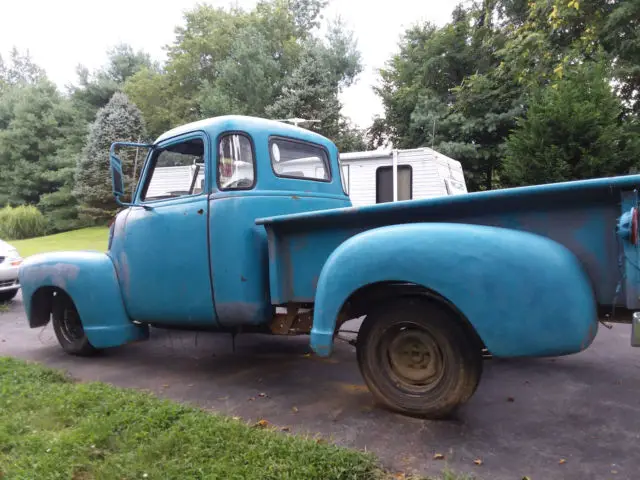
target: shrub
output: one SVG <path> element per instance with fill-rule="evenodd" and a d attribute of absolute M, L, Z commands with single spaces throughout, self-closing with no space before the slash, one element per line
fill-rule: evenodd
<path fill-rule="evenodd" d="M 42 213 L 35 206 L 20 206 L 16 207 L 6 206 L 0 210 L 0 238 L 7 240 L 15 240 L 35 237 L 44 235 L 46 233 L 47 223 Z"/>

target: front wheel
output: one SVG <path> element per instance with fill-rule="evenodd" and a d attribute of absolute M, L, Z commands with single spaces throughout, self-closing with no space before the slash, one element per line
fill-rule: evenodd
<path fill-rule="evenodd" d="M 65 352 L 72 355 L 81 356 L 89 356 L 95 354 L 98 350 L 91 345 L 85 333 L 81 320 L 74 303 L 68 295 L 58 292 L 54 298 L 52 312 L 52 319 L 54 331 L 59 342 Z"/>
<path fill-rule="evenodd" d="M 482 355 L 477 343 L 451 311 L 436 303 L 422 298 L 404 297 L 388 303 L 376 311 L 368 314 L 359 331 L 356 348 L 359 366 L 365 381 L 376 400 L 391 409 L 405 414 L 434 419 L 447 417 L 472 396 L 479 382 L 482 371 Z"/>
<path fill-rule="evenodd" d="M 16 290 L 12 290 L 4 291 L 0 292 L 0 303 L 7 303 L 11 301 L 17 294 L 18 293 L 18 289 L 14 289 Z"/>

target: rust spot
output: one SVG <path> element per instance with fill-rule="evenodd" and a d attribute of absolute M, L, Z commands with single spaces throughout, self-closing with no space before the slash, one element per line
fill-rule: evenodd
<path fill-rule="evenodd" d="M 291 198 L 294 200 L 300 200 L 300 197 L 296 195 L 292 195 Z"/>

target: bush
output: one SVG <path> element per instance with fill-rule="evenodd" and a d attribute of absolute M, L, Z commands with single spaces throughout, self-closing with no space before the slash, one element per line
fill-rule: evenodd
<path fill-rule="evenodd" d="M 42 213 L 35 206 L 21 206 L 15 207 L 7 206 L 0 210 L 0 238 L 7 240 L 14 240 L 23 239 L 41 236 L 46 233 L 47 223 Z"/>

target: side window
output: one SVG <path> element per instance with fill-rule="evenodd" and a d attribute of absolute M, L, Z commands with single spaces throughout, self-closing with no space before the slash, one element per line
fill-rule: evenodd
<path fill-rule="evenodd" d="M 273 138 L 270 142 L 270 151 L 272 166 L 276 175 L 282 177 L 306 179 L 311 180 L 326 181 L 330 181 L 330 171 L 328 159 L 326 152 L 322 147 L 308 143 L 278 138 Z"/>
<path fill-rule="evenodd" d="M 383 166 L 376 169 L 376 203 L 393 202 L 393 166 Z M 408 165 L 397 165 L 397 201 L 408 200 L 412 199 L 412 168 Z"/>
<path fill-rule="evenodd" d="M 165 148 L 155 150 L 152 155 L 151 166 L 141 197 L 143 201 L 150 201 L 199 194 L 204 190 L 205 177 L 204 144 L 201 138 L 193 138 L 183 142 L 174 144 Z"/>
<path fill-rule="evenodd" d="M 254 154 L 251 142 L 248 137 L 242 134 L 233 133 L 224 135 L 220 138 L 218 148 L 218 182 L 220 190 L 229 190 L 248 189 L 253 188 L 255 180 L 255 161 Z"/>

